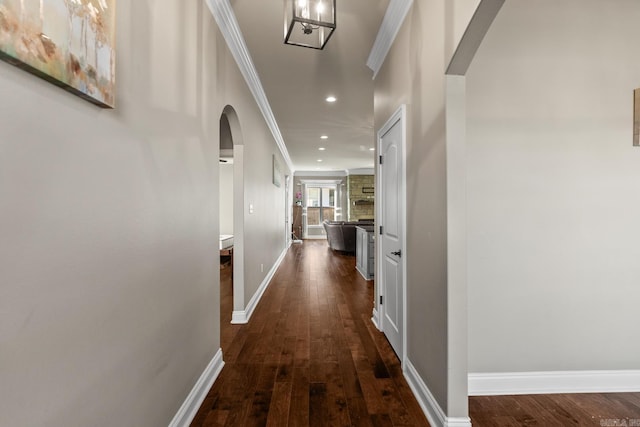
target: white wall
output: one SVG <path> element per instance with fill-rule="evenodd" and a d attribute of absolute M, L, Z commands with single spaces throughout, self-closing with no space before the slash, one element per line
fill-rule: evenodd
<path fill-rule="evenodd" d="M 234 222 L 233 201 L 234 182 L 233 178 L 234 168 L 233 164 L 220 164 L 220 176 L 219 209 L 220 215 L 219 217 L 220 229 L 220 234 L 234 234 L 233 227 Z"/>
<path fill-rule="evenodd" d="M 265 192 L 256 198 L 261 207 L 248 222 L 268 231 L 256 232 L 256 251 L 262 250 L 261 258 L 249 259 L 247 269 L 256 270 L 263 261 L 267 271 L 284 247 L 283 210 L 283 190 L 263 191 L 271 186 L 271 155 L 276 145 L 243 81 L 228 74 L 238 72 L 204 3 L 171 1 L 154 4 L 147 2 L 119 2 L 117 9 L 117 97 L 115 110 L 102 110 L 50 84 L 5 63 L 0 63 L 0 252 L 0 424 L 10 426 L 160 426 L 168 424 L 219 347 L 218 202 L 219 117 L 225 104 L 234 105 L 253 144 L 247 144 L 250 193 Z"/>
<path fill-rule="evenodd" d="M 640 274 L 640 149 L 632 147 L 632 90 L 640 86 L 640 61 L 638 54 L 640 3 L 634 0 L 540 0 L 536 1 L 511 0 L 506 3 L 484 41 L 467 75 L 468 153 L 469 364 L 472 372 L 638 369 L 640 349 L 637 326 Z"/>

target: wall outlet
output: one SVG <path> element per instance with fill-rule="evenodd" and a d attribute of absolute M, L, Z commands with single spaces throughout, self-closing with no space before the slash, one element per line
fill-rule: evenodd
<path fill-rule="evenodd" d="M 264 272 L 264 264 L 260 264 L 260 268 L 261 272 Z"/>

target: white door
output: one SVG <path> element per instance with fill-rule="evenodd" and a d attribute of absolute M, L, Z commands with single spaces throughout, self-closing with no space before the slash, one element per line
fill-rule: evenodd
<path fill-rule="evenodd" d="M 380 131 L 378 144 L 380 159 L 378 166 L 380 203 L 379 214 L 379 224 L 382 228 L 380 233 L 379 256 L 380 263 L 379 286 L 380 297 L 379 304 L 380 326 L 401 361 L 403 361 L 404 308 L 405 304 L 404 292 L 404 265 L 403 261 L 404 235 L 404 174 L 403 165 L 404 109 L 402 107 Z"/>

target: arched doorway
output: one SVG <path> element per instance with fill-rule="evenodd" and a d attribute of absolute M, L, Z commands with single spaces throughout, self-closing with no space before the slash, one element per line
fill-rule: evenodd
<path fill-rule="evenodd" d="M 221 238 L 231 235 L 233 240 L 232 275 L 233 311 L 230 323 L 245 323 L 244 265 L 244 184 L 243 163 L 244 147 L 241 129 L 236 110 L 231 106 L 227 104 L 220 117 L 220 195 L 220 224 L 221 246 L 225 246 Z"/>

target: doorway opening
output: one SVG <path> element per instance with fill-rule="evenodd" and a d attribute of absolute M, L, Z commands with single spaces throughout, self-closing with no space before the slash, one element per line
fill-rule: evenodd
<path fill-rule="evenodd" d="M 306 193 L 306 228 L 305 235 L 309 238 L 317 238 L 326 237 L 322 223 L 326 220 L 331 221 L 335 221 L 336 195 L 336 184 L 323 186 L 307 186 Z"/>
<path fill-rule="evenodd" d="M 302 231 L 302 235 L 304 239 L 326 239 L 326 233 L 323 224 L 324 221 L 330 221 L 341 220 L 342 200 L 342 186 L 340 180 L 300 180 L 302 200 L 301 199 Z"/>
<path fill-rule="evenodd" d="M 233 302 L 221 306 L 221 321 L 233 323 L 246 323 L 244 286 L 244 205 L 243 201 L 244 187 L 243 161 L 244 155 L 244 148 L 242 134 L 237 114 L 233 107 L 226 105 L 220 117 L 219 129 L 220 143 L 220 159 L 219 218 L 221 270 L 220 283 L 220 293 L 221 301 L 225 298 Z"/>
<path fill-rule="evenodd" d="M 227 116 L 224 112 L 219 119 L 220 144 L 219 151 L 219 224 L 220 278 L 221 323 L 231 323 L 233 308 L 233 290 L 234 232 L 234 172 L 233 137 Z M 221 343 L 229 341 L 221 330 Z"/>

